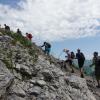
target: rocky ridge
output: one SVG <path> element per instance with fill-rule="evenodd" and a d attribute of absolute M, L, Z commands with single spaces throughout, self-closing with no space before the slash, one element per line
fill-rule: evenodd
<path fill-rule="evenodd" d="M 17 43 L 11 42 L 14 41 L 14 38 L 8 35 L 5 35 L 1 33 L 0 40 L 0 100 L 96 100 L 95 96 L 93 94 L 88 88 L 86 81 L 86 80 L 81 78 L 76 75 L 68 74 L 66 76 L 66 71 L 61 70 L 61 68 L 59 64 L 57 63 L 57 59 L 56 59 L 52 56 L 46 56 L 39 47 L 34 44 L 32 44 L 32 48 L 23 46 L 19 41 L 15 42 Z"/>

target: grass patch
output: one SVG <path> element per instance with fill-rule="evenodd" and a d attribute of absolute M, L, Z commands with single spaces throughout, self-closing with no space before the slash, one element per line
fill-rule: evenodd
<path fill-rule="evenodd" d="M 16 32 L 11 31 L 7 31 L 3 29 L 0 29 L 0 31 L 2 34 L 3 35 L 7 35 L 13 38 L 15 40 L 11 41 L 13 42 L 11 43 L 15 45 L 18 40 L 23 46 L 27 47 L 31 47 L 32 45 L 31 41 L 27 40 L 24 36 L 21 35 L 16 33 Z"/>
<path fill-rule="evenodd" d="M 12 65 L 10 61 L 6 59 L 3 59 L 2 61 L 6 66 L 8 69 L 12 69 Z"/>

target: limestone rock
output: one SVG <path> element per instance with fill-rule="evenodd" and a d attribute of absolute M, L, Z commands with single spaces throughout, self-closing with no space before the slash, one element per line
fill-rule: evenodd
<path fill-rule="evenodd" d="M 71 75 L 73 76 L 66 77 L 65 79 L 68 85 L 68 87 L 67 88 L 70 93 L 70 97 L 75 100 L 96 100 L 92 93 L 90 92 L 87 86 L 86 81 L 86 80 L 77 76 Z"/>
<path fill-rule="evenodd" d="M 6 89 L 10 86 L 13 81 L 14 76 L 13 78 L 13 76 L 6 67 L 3 63 L 4 62 L 0 61 L 0 98 L 6 93 Z"/>
<path fill-rule="evenodd" d="M 34 87 L 29 89 L 29 93 L 32 95 L 35 95 L 36 96 L 40 94 L 41 92 L 41 88 L 37 86 Z"/>
<path fill-rule="evenodd" d="M 43 70 L 42 73 L 44 77 L 45 81 L 50 81 L 54 78 L 53 77 L 52 71 L 51 73 L 49 70 Z"/>
<path fill-rule="evenodd" d="M 8 96 L 6 100 L 26 100 L 26 99 L 18 96 L 14 94 L 9 96 Z"/>
<path fill-rule="evenodd" d="M 40 86 L 45 86 L 46 84 L 47 83 L 43 80 L 37 80 L 37 84 Z"/>
<path fill-rule="evenodd" d="M 10 92 L 8 93 L 13 94 L 15 94 L 20 97 L 25 97 L 26 94 L 24 90 L 19 86 L 14 84 L 11 88 Z"/>
<path fill-rule="evenodd" d="M 10 36 L 6 35 L 4 36 L 0 36 L 0 41 L 5 42 L 9 42 L 13 40 Z"/>

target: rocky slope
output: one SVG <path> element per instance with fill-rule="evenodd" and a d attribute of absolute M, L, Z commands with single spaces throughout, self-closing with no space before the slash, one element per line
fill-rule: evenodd
<path fill-rule="evenodd" d="M 85 79 L 83 79 L 75 75 L 73 75 L 70 73 L 68 71 L 66 76 L 66 71 L 61 70 L 61 68 L 59 64 L 57 63 L 57 59 L 56 59 L 52 56 L 45 56 L 41 49 L 34 44 L 32 44 L 32 47 L 26 47 L 19 41 L 14 42 L 14 40 L 13 36 L 4 34 L 1 33 L 0 40 L 0 100 L 96 100 L 96 99 L 92 92 L 89 90 Z"/>

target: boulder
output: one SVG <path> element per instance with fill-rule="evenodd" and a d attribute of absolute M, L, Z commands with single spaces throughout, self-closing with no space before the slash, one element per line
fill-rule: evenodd
<path fill-rule="evenodd" d="M 36 80 L 30 80 L 30 83 L 35 84 L 36 84 Z"/>
<path fill-rule="evenodd" d="M 36 84 L 37 82 L 37 85 L 41 86 L 45 86 L 46 84 L 47 83 L 43 80 L 37 80 Z"/>
<path fill-rule="evenodd" d="M 29 93 L 32 95 L 35 95 L 36 96 L 40 94 L 41 92 L 41 88 L 37 86 L 34 87 L 29 89 Z"/>
<path fill-rule="evenodd" d="M 16 68 L 21 71 L 22 71 L 22 69 L 27 73 L 30 75 L 32 74 L 32 72 L 29 68 L 28 66 L 21 64 L 16 64 Z"/>
<path fill-rule="evenodd" d="M 68 90 L 70 94 L 69 94 L 72 99 L 73 100 L 97 100 L 95 98 L 88 88 L 87 83 L 86 85 L 86 80 L 77 76 L 73 75 L 72 76 L 68 76 L 65 78 L 66 82 L 68 85 L 67 90 Z"/>
<path fill-rule="evenodd" d="M 52 72 L 51 72 L 48 70 L 43 70 L 42 73 L 44 77 L 44 80 L 47 81 L 51 81 L 53 78 L 53 76 Z"/>
<path fill-rule="evenodd" d="M 0 41 L 5 42 L 9 42 L 13 40 L 10 36 L 6 35 L 4 36 L 0 36 Z"/>
<path fill-rule="evenodd" d="M 10 72 L 6 67 L 4 63 L 1 61 L 0 62 L 0 98 L 3 98 L 2 97 L 7 91 L 6 92 L 7 88 L 9 88 L 12 83 L 14 78 L 12 74 Z M 2 99 L 0 99 L 0 100 L 1 100 Z"/>
<path fill-rule="evenodd" d="M 19 86 L 14 84 L 11 88 L 9 92 L 10 94 L 14 94 L 20 97 L 25 97 L 26 94 L 24 90 Z"/>
<path fill-rule="evenodd" d="M 18 95 L 13 94 L 9 96 L 8 96 L 6 100 L 27 100 L 25 98 L 17 96 Z"/>

